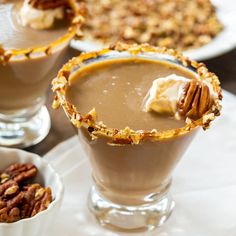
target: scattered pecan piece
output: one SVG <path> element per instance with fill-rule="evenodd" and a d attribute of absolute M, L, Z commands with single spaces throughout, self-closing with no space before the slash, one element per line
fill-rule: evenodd
<path fill-rule="evenodd" d="M 68 0 L 29 0 L 28 2 L 32 7 L 37 9 L 44 10 L 55 9 L 60 7 L 64 7 L 68 5 Z"/>
<path fill-rule="evenodd" d="M 209 88 L 205 83 L 196 81 L 197 80 L 192 80 L 185 86 L 184 91 L 182 97 L 178 103 L 178 110 L 180 115 L 183 116 L 195 119 L 202 117 L 203 114 L 210 108 L 212 101 Z"/>

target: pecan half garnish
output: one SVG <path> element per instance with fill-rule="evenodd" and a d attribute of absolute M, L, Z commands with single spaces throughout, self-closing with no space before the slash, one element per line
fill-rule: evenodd
<path fill-rule="evenodd" d="M 194 80 L 192 80 L 185 86 L 183 94 L 177 105 L 179 113 L 181 116 L 188 117 L 193 119 L 197 119 L 203 116 L 204 113 L 209 109 L 212 104 L 213 99 L 211 97 L 210 90 L 207 84 Z"/>
<path fill-rule="evenodd" d="M 32 7 L 40 10 L 44 10 L 55 9 L 61 7 L 66 7 L 68 4 L 68 0 L 29 0 L 28 2 Z"/>

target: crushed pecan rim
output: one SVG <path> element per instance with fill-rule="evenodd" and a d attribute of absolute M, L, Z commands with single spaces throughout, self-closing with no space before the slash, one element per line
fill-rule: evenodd
<path fill-rule="evenodd" d="M 213 73 L 209 72 L 205 65 L 203 63 L 199 63 L 184 56 L 180 53 L 173 49 L 168 49 L 164 47 L 156 47 L 145 44 L 138 45 L 136 44 L 130 45 L 122 43 L 118 43 L 109 47 L 96 52 L 84 53 L 72 59 L 62 67 L 57 76 L 52 82 L 52 89 L 56 94 L 53 104 L 53 108 L 56 109 L 62 107 L 73 125 L 77 128 L 84 126 L 87 128 L 93 140 L 100 136 L 108 138 L 110 140 L 108 144 L 112 145 L 135 144 L 139 144 L 140 141 L 148 140 L 157 141 L 172 138 L 186 134 L 197 127 L 201 127 L 205 130 L 209 128 L 210 124 L 216 117 L 220 115 L 221 108 L 222 92 L 220 86 L 220 82 L 217 76 Z M 80 114 L 75 106 L 66 100 L 66 90 L 70 83 L 70 76 L 74 68 L 80 66 L 84 66 L 83 61 L 84 62 L 90 59 L 94 59 L 112 52 L 127 52 L 134 57 L 142 53 L 151 53 L 170 56 L 184 67 L 194 69 L 196 74 L 198 75 L 198 80 L 204 80 L 210 82 L 214 91 L 217 95 L 214 99 L 213 103 L 209 110 L 198 120 L 193 120 L 186 117 L 186 125 L 180 128 L 162 131 L 157 131 L 156 129 L 149 131 L 137 130 L 133 130 L 128 127 L 121 129 L 109 128 L 101 122 L 96 123 L 96 111 L 94 109 L 84 116 Z"/>
<path fill-rule="evenodd" d="M 72 16 L 71 22 L 66 33 L 54 41 L 44 46 L 30 48 L 16 49 L 10 49 L 8 50 L 4 49 L 2 45 L 0 43 L 0 64 L 5 64 L 9 61 L 12 60 L 16 60 L 19 58 L 29 58 L 35 54 L 38 54 L 43 53 L 43 55 L 49 55 L 53 52 L 52 51 L 58 48 L 62 45 L 68 42 L 75 37 L 81 38 L 80 37 L 82 36 L 81 27 L 82 26 L 84 22 L 84 18 L 80 12 L 80 8 L 76 0 L 68 0 L 69 4 L 69 6 L 71 9 L 73 13 L 73 18 Z"/>

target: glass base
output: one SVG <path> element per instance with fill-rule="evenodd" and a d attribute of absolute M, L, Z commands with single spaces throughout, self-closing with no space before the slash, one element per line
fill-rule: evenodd
<path fill-rule="evenodd" d="M 44 105 L 35 116 L 34 116 L 30 119 L 24 122 L 13 123 L 13 122 L 8 123 L 0 120 L 0 146 L 11 147 L 23 148 L 31 146 L 36 144 L 40 142 L 46 137 L 49 132 L 51 125 L 50 117 L 47 109 Z"/>
<path fill-rule="evenodd" d="M 118 231 L 129 232 L 137 232 L 148 231 L 152 230 L 161 225 L 166 221 L 172 212 L 175 204 L 171 197 L 169 193 L 167 193 L 159 199 L 147 204 L 139 206 L 125 206 L 116 204 L 109 201 L 103 198 L 102 197 L 93 185 L 89 194 L 88 205 L 89 209 L 95 216 L 99 223 L 103 226 L 112 230 Z"/>

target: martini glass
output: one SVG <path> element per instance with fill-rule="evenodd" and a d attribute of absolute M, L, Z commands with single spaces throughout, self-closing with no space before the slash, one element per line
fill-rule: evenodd
<path fill-rule="evenodd" d="M 116 45 L 98 52 L 87 53 L 74 58 L 61 69 L 57 77 L 53 81 L 53 89 L 56 94 L 54 105 L 55 108 L 62 106 L 71 123 L 75 126 L 81 145 L 87 154 L 91 164 L 92 170 L 93 185 L 89 194 L 88 201 L 88 207 L 100 224 L 113 230 L 134 232 L 139 231 L 151 230 L 161 225 L 168 219 L 175 205 L 169 192 L 171 184 L 171 180 L 173 171 L 190 144 L 199 128 L 208 128 L 210 123 L 219 114 L 220 108 L 221 92 L 218 77 L 208 71 L 204 64 L 192 61 L 184 57 L 179 53 L 171 49 L 152 47 L 148 45 L 134 45 L 116 44 Z M 197 80 L 203 80 L 211 83 L 214 91 L 217 95 L 214 99 L 212 106 L 199 119 L 195 120 L 188 119 L 184 127 L 168 130 L 160 131 L 154 130 L 150 131 L 138 130 L 132 130 L 128 128 L 120 129 L 110 128 L 96 121 L 96 115 L 95 110 L 91 110 L 88 114 L 83 115 L 79 112 L 79 108 L 69 102 L 66 95 L 68 87 L 74 85 L 70 82 L 74 74 L 78 72 L 83 68 L 94 63 L 123 58 L 143 58 L 153 60 L 164 61 L 193 72 Z"/>

